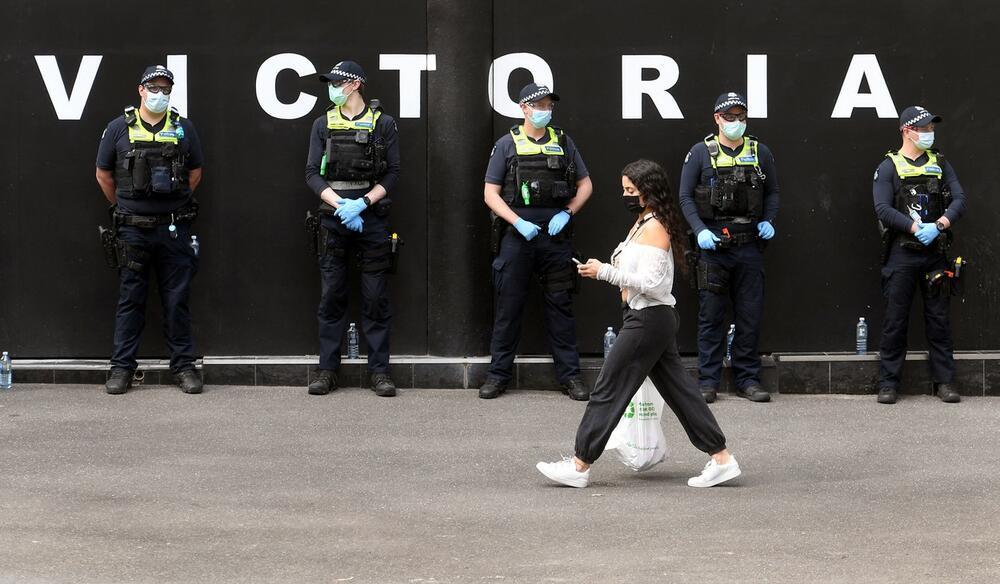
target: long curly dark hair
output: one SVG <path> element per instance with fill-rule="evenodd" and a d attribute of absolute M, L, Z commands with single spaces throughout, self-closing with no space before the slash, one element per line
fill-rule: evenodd
<path fill-rule="evenodd" d="M 675 265 L 684 274 L 687 270 L 685 255 L 687 249 L 686 232 L 679 207 L 673 196 L 668 176 L 664 168 L 657 163 L 646 159 L 641 159 L 630 163 L 624 167 L 621 174 L 628 177 L 645 199 L 646 206 L 652 210 L 668 232 Z"/>

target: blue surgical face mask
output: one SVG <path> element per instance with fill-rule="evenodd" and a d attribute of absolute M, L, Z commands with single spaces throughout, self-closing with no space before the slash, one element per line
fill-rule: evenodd
<path fill-rule="evenodd" d="M 337 106 L 343 106 L 346 102 L 350 94 L 345 94 L 343 91 L 343 86 L 335 87 L 332 84 L 328 86 L 329 99 Z"/>
<path fill-rule="evenodd" d="M 552 118 L 552 111 L 548 110 L 537 110 L 529 107 L 532 112 L 529 121 L 536 128 L 543 128 L 548 125 Z"/>
<path fill-rule="evenodd" d="M 724 122 L 722 125 L 722 132 L 729 140 L 736 140 L 742 137 L 746 129 L 746 122 L 735 121 L 733 122 Z"/>
<path fill-rule="evenodd" d="M 932 147 L 935 139 L 935 133 L 932 131 L 928 132 L 918 132 L 918 139 L 913 141 L 914 145 L 919 149 L 925 151 Z"/>
<path fill-rule="evenodd" d="M 168 108 L 169 100 L 169 96 L 164 94 L 163 92 L 155 93 L 147 91 L 145 101 L 145 105 L 148 110 L 153 113 L 162 113 Z"/>

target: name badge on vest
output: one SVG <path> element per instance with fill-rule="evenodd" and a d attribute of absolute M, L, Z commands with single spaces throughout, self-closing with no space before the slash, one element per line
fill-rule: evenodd
<path fill-rule="evenodd" d="M 935 165 L 926 165 L 924 168 L 925 173 L 942 173 L 942 169 L 939 166 Z"/>
<path fill-rule="evenodd" d="M 753 164 L 752 163 L 756 162 L 756 157 L 754 156 L 745 156 L 743 157 L 738 158 L 738 162 L 749 163 Z"/>
<path fill-rule="evenodd" d="M 562 154 L 563 150 L 561 146 L 555 145 L 547 145 L 543 147 L 544 152 L 552 154 Z"/>
<path fill-rule="evenodd" d="M 354 125 L 359 128 L 372 128 L 373 126 L 374 125 L 370 122 L 360 121 L 354 123 Z"/>
<path fill-rule="evenodd" d="M 163 138 L 175 138 L 177 137 L 177 133 L 173 131 L 161 131 L 158 135 Z"/>

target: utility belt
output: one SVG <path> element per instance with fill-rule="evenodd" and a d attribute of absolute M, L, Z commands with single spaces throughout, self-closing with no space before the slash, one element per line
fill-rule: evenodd
<path fill-rule="evenodd" d="M 752 243 L 760 243 L 761 246 L 765 245 L 763 240 L 761 240 L 756 232 L 750 231 L 731 233 L 728 227 L 723 227 L 720 239 L 716 244 L 717 249 L 729 249 Z"/>
<path fill-rule="evenodd" d="M 120 213 L 116 209 L 112 214 L 112 219 L 115 227 L 122 226 L 132 226 L 146 229 L 150 229 L 164 225 L 171 225 L 181 221 L 194 221 L 198 213 L 198 208 L 197 203 L 192 203 L 171 213 L 152 215 L 136 215 Z"/>
<path fill-rule="evenodd" d="M 99 238 L 108 267 L 113 269 L 128 268 L 140 272 L 149 258 L 149 253 L 124 241 L 119 235 L 118 230 L 119 226 L 132 226 L 144 229 L 151 229 L 161 225 L 173 225 L 180 221 L 192 221 L 197 217 L 198 205 L 193 199 L 189 204 L 170 214 L 150 215 L 132 215 L 119 212 L 116 205 L 109 207 L 110 228 L 98 225 Z M 177 239 L 177 233 L 175 229 L 171 229 L 171 237 Z"/>
<path fill-rule="evenodd" d="M 503 219 L 491 212 L 490 247 L 491 254 L 495 257 L 499 254 L 500 248 L 503 238 L 513 231 L 516 231 L 513 226 Z M 559 233 L 554 236 L 549 236 L 547 229 L 543 227 L 539 232 L 538 237 L 548 237 L 552 242 L 569 241 L 573 239 L 574 225 L 572 219 Z"/>
<path fill-rule="evenodd" d="M 947 254 L 953 245 L 954 236 L 951 230 L 947 230 L 940 234 L 929 246 L 925 246 L 911 234 L 904 234 L 887 228 L 880 220 L 878 224 L 880 235 L 880 265 L 885 265 L 888 261 L 892 248 L 896 245 L 901 248 L 925 254 Z"/>
<path fill-rule="evenodd" d="M 318 212 L 306 211 L 305 227 L 307 238 L 307 247 L 310 253 L 318 258 L 322 258 L 328 255 L 335 257 L 353 259 L 363 272 L 377 272 L 384 271 L 390 274 L 395 274 L 397 270 L 401 248 L 405 244 L 395 231 L 389 235 L 386 240 L 375 247 L 367 250 L 357 249 L 352 256 L 347 246 L 332 246 L 333 233 L 322 224 L 322 215 L 332 215 L 332 209 L 328 208 L 321 207 Z M 383 198 L 379 203 L 388 200 Z M 378 207 L 378 202 L 373 207 Z"/>
<path fill-rule="evenodd" d="M 947 268 L 933 270 L 925 275 L 925 282 L 930 296 L 946 296 L 961 295 L 962 291 L 961 284 L 962 273 L 967 271 L 968 261 L 959 256 L 955 260 L 950 262 Z"/>

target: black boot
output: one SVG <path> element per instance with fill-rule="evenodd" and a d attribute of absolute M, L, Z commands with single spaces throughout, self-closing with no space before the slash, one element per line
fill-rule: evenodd
<path fill-rule="evenodd" d="M 952 384 L 946 383 L 937 384 L 937 394 L 943 403 L 958 403 L 961 401 L 961 397 Z"/>
<path fill-rule="evenodd" d="M 751 401 L 761 403 L 770 401 L 770 394 L 759 385 L 757 384 L 752 384 L 740 389 L 736 389 L 736 395 L 742 397 Z"/>
<path fill-rule="evenodd" d="M 880 387 L 878 393 L 877 402 L 881 404 L 894 404 L 897 400 L 897 392 L 895 388 L 891 387 Z"/>
<path fill-rule="evenodd" d="M 198 394 L 202 392 L 203 388 L 203 382 L 201 378 L 194 369 L 187 369 L 180 372 L 176 375 L 177 382 L 184 393 L 191 394 Z"/>
<path fill-rule="evenodd" d="M 371 377 L 372 389 L 378 397 L 392 397 L 397 395 L 397 389 L 389 375 L 384 373 L 374 373 Z"/>
<path fill-rule="evenodd" d="M 308 386 L 308 393 L 311 395 L 325 395 L 329 393 L 333 390 L 337 389 L 337 378 L 335 372 L 331 370 L 318 369 L 316 377 Z"/>
<path fill-rule="evenodd" d="M 562 384 L 562 391 L 572 399 L 578 401 L 588 401 L 590 397 L 590 392 L 589 390 L 580 378 L 572 378 Z"/>
<path fill-rule="evenodd" d="M 717 399 L 717 389 L 710 387 L 704 386 L 700 388 L 703 397 L 708 404 L 714 403 Z"/>
<path fill-rule="evenodd" d="M 493 399 L 498 397 L 504 393 L 507 389 L 507 383 L 505 383 L 495 379 L 488 379 L 479 390 L 479 398 L 484 399 Z"/>
<path fill-rule="evenodd" d="M 111 370 L 110 375 L 106 382 L 105 389 L 108 394 L 118 395 L 126 393 L 127 389 L 131 387 L 133 376 L 133 371 L 119 368 L 115 368 Z"/>

